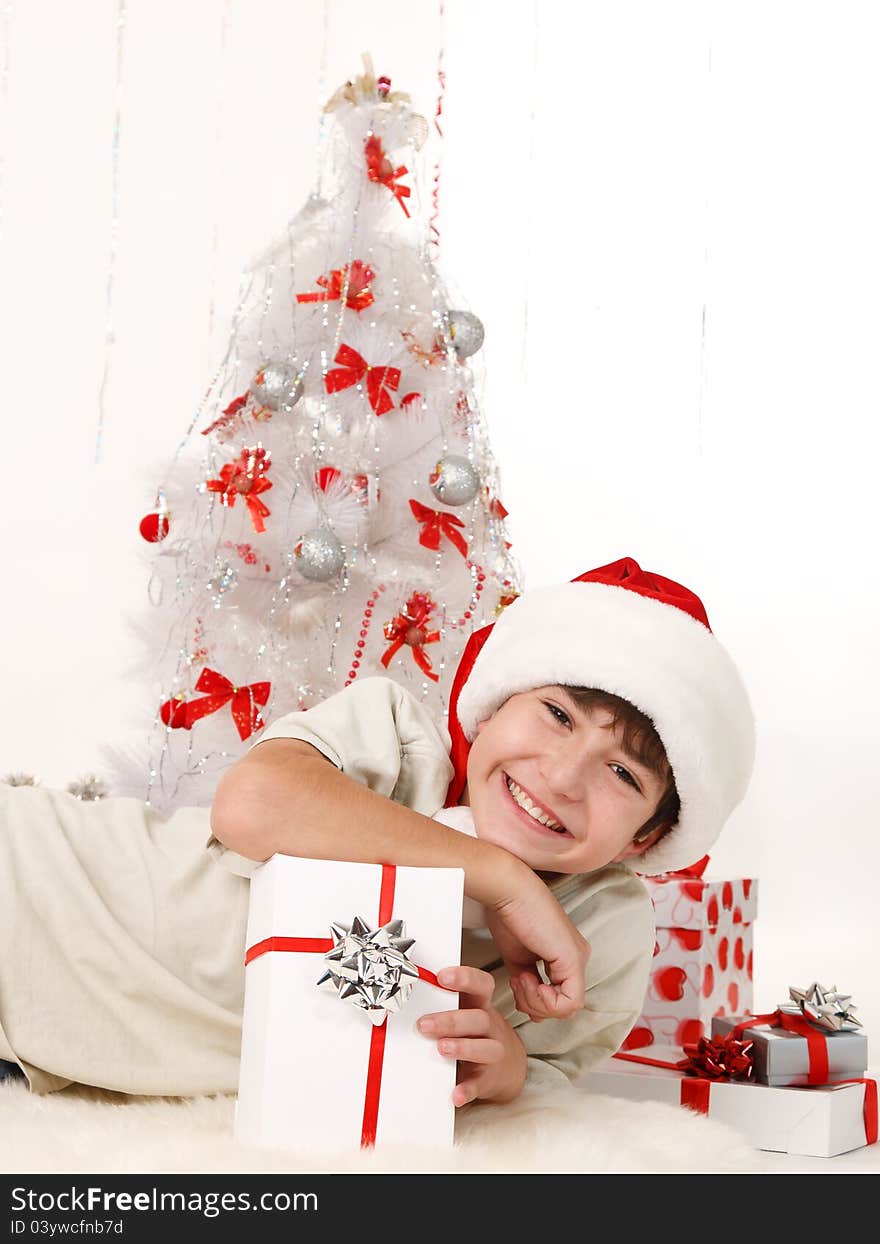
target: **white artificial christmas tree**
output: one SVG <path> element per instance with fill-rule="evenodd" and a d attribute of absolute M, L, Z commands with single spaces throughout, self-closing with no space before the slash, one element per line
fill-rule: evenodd
<path fill-rule="evenodd" d="M 115 757 L 115 793 L 139 794 L 161 810 L 210 802 L 221 772 L 244 753 L 266 721 L 295 709 L 306 709 L 359 678 L 380 673 L 402 682 L 442 723 L 458 658 L 471 632 L 490 622 L 521 589 L 519 570 L 509 552 L 497 473 L 476 396 L 472 360 L 484 335 L 478 317 L 451 302 L 430 253 L 417 153 L 428 135 L 427 123 L 365 60 L 365 74 L 341 87 L 327 104 L 328 146 L 318 188 L 275 245 L 255 264 L 206 408 L 205 425 L 176 460 L 140 530 L 152 544 L 151 617 L 140 633 L 150 637 L 145 668 L 153 719 L 148 759 Z"/>

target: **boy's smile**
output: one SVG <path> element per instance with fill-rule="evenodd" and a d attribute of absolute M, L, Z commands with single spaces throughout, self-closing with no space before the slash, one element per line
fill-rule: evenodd
<path fill-rule="evenodd" d="M 569 830 L 554 816 L 552 810 L 535 798 L 531 792 L 512 779 L 509 774 L 502 774 L 505 787 L 517 811 L 523 818 L 523 824 L 538 832 L 573 837 Z"/>
<path fill-rule="evenodd" d="M 471 806 L 477 835 L 513 853 L 537 871 L 561 873 L 586 872 L 642 852 L 657 838 L 653 834 L 642 843 L 633 843 L 634 834 L 651 818 L 663 793 L 664 782 L 624 750 L 622 728 L 610 729 L 611 715 L 607 710 L 582 710 L 563 686 L 545 686 L 511 696 L 490 718 L 480 723 L 468 757 L 467 784 L 462 800 Z"/>

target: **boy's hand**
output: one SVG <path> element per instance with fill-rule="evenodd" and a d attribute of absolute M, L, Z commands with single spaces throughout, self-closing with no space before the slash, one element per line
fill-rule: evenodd
<path fill-rule="evenodd" d="M 527 892 L 500 903 L 493 910 L 487 909 L 488 926 L 508 970 L 516 1008 L 536 1022 L 549 1018 L 568 1018 L 584 1007 L 585 973 L 591 948 L 543 882 L 536 878 Z M 543 961 L 550 984 L 544 983 L 537 970 L 538 960 Z"/>
<path fill-rule="evenodd" d="M 460 1107 L 477 1099 L 499 1102 L 512 1101 L 522 1090 L 526 1073 L 526 1052 L 519 1038 L 491 1003 L 495 983 L 491 974 L 473 967 L 451 967 L 437 973 L 442 985 L 459 991 L 461 1009 L 430 1014 L 417 1021 L 419 1031 L 437 1042 L 440 1054 L 458 1059 L 457 1083 L 452 1099 L 455 1106 Z"/>

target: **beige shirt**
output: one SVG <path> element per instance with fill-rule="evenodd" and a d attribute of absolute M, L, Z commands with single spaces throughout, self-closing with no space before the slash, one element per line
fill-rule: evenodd
<path fill-rule="evenodd" d="M 654 944 L 653 906 L 645 886 L 624 864 L 613 864 L 589 874 L 572 875 L 554 882 L 550 889 L 591 946 L 584 1009 L 571 1019 L 534 1022 L 515 1009 L 508 976 L 487 928 L 462 928 L 462 962 L 492 971 L 496 981 L 493 1004 L 516 1030 L 529 1054 L 529 1082 L 572 1079 L 617 1050 L 642 1010 Z M 362 679 L 307 711 L 290 713 L 271 724 L 254 745 L 279 737 L 306 740 L 345 773 L 383 795 L 469 833 L 469 824 L 441 812 L 453 771 L 449 758 L 450 738 L 412 694 L 394 680 L 379 676 Z M 258 864 L 228 850 L 212 837 L 208 847 L 218 861 L 234 872 L 248 876 Z"/>
<path fill-rule="evenodd" d="M 0 784 L 0 1056 L 21 1065 L 34 1092 L 47 1093 L 76 1081 L 134 1094 L 190 1095 L 237 1091 L 249 877 L 257 864 L 224 848 L 211 834 L 208 808 L 183 808 L 165 819 L 139 800 L 115 798 L 85 803 L 64 792 Z M 591 944 L 585 1009 L 569 1020 L 534 1023 L 515 1011 L 508 980 L 487 929 L 463 929 L 461 961 L 491 970 L 497 982 L 493 1002 L 518 1032 L 529 1054 L 529 1080 L 571 1079 L 617 1048 L 641 1011 L 653 945 L 653 909 L 645 886 L 621 864 L 554 884 L 554 894 Z M 376 677 L 357 682 L 306 712 L 291 713 L 267 727 L 256 743 L 278 737 L 307 740 L 351 777 L 428 817 L 441 809 L 452 772 L 448 736 L 409 692 L 391 679 Z"/>

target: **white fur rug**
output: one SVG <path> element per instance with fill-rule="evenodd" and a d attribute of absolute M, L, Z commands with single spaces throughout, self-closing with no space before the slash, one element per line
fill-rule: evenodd
<path fill-rule="evenodd" d="M 322 1172 L 601 1173 L 735 1173 L 763 1169 L 756 1153 L 736 1132 L 709 1119 L 663 1103 L 623 1101 L 567 1088 L 529 1091 L 507 1106 L 478 1105 L 467 1108 L 457 1119 L 456 1145 L 451 1152 L 419 1150 L 340 1153 L 305 1153 L 258 1149 L 237 1145 L 232 1136 L 234 1098 L 226 1096 L 191 1098 L 138 1098 L 77 1086 L 46 1096 L 30 1094 L 21 1080 L 0 1082 L 0 1170 L 11 1173 L 107 1173 Z"/>

